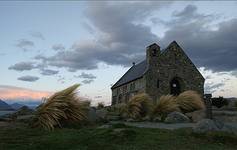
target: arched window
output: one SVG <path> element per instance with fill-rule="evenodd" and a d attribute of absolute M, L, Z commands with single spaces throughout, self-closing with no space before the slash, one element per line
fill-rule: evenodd
<path fill-rule="evenodd" d="M 156 85 L 158 89 L 160 86 L 160 81 L 161 80 L 157 79 L 157 82 Z"/>

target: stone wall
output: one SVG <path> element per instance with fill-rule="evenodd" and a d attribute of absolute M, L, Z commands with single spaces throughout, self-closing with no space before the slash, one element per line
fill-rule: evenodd
<path fill-rule="evenodd" d="M 112 90 L 112 105 L 119 103 L 127 103 L 129 99 L 133 96 L 138 93 L 142 93 L 145 92 L 145 82 L 144 78 L 139 78 L 141 79 L 138 79 L 123 85 Z"/>
<path fill-rule="evenodd" d="M 154 57 L 154 61 L 150 61 L 152 64 L 149 65 L 149 69 L 145 75 L 146 81 L 146 93 L 147 93 L 152 97 L 154 101 L 160 97 L 161 95 L 165 95 L 170 94 L 170 82 L 174 77 L 178 78 L 181 85 L 181 91 L 192 90 L 196 91 L 202 95 L 203 95 L 204 91 L 204 82 L 205 80 L 197 69 L 191 61 L 184 52 L 177 44 L 176 42 L 172 42 L 166 50 L 159 55 L 158 58 Z M 159 80 L 159 87 L 157 87 L 157 80 Z"/>

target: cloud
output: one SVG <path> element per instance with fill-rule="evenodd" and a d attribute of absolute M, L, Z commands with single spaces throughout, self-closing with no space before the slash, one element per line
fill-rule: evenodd
<path fill-rule="evenodd" d="M 58 74 L 59 71 L 47 69 L 42 69 L 41 72 L 42 75 L 50 76 L 53 75 Z"/>
<path fill-rule="evenodd" d="M 34 64 L 34 62 L 20 62 L 18 63 L 17 63 L 13 65 L 8 68 L 10 70 L 22 71 L 31 70 L 35 68 L 36 68 Z"/>
<path fill-rule="evenodd" d="M 18 43 L 16 45 L 17 47 L 25 51 L 30 50 L 28 49 L 34 47 L 34 42 L 26 39 L 22 39 L 18 40 Z"/>
<path fill-rule="evenodd" d="M 62 67 L 75 71 L 76 70 L 87 70 L 94 69 L 98 68 L 98 63 L 102 62 L 111 65 L 130 66 L 133 61 L 137 62 L 142 60 L 140 59 L 144 59 L 145 47 L 154 42 L 158 40 L 157 36 L 151 32 L 151 28 L 143 24 L 143 19 L 148 17 L 154 12 L 160 9 L 169 5 L 169 2 L 157 2 L 153 1 L 151 2 L 117 2 L 113 3 L 109 2 L 99 2 L 96 8 L 94 3 L 92 5 L 90 2 L 88 8 L 85 12 L 87 19 L 87 24 L 91 29 L 90 31 L 96 32 L 94 34 L 96 40 L 90 39 L 74 43 L 69 51 L 59 51 L 56 55 L 49 57 L 39 58 L 43 61 L 47 62 L 47 64 L 51 66 Z"/>
<path fill-rule="evenodd" d="M 9 100 L 39 100 L 43 98 L 41 97 L 47 97 L 52 94 L 51 92 L 43 91 L 32 90 L 30 89 L 18 87 L 13 86 L 1 85 L 0 86 L 0 98 L 4 100 L 6 99 Z"/>
<path fill-rule="evenodd" d="M 93 82 L 95 80 L 90 79 L 88 80 L 83 80 L 82 83 L 87 84 L 89 84 Z"/>
<path fill-rule="evenodd" d="M 35 38 L 42 39 L 40 40 L 45 40 L 44 35 L 43 37 L 42 33 L 38 32 L 31 32 L 30 35 Z"/>
<path fill-rule="evenodd" d="M 65 47 L 61 44 L 56 44 L 52 46 L 52 49 L 56 51 L 64 51 L 65 49 Z"/>
<path fill-rule="evenodd" d="M 81 75 L 75 76 L 74 77 L 78 78 L 91 79 L 96 79 L 96 76 L 92 74 L 89 74 L 82 72 Z"/>
<path fill-rule="evenodd" d="M 207 15 L 198 13 L 197 6 L 189 5 L 179 12 L 175 12 L 173 15 L 173 19 L 169 21 L 164 24 L 168 29 L 165 33 L 163 38 L 161 39 L 161 43 L 166 44 L 173 40 L 176 40 L 191 58 L 197 66 L 201 67 L 205 67 L 214 71 L 228 71 L 237 70 L 237 62 L 236 64 L 237 50 L 236 52 L 237 46 L 236 42 L 237 40 L 237 35 L 234 33 L 237 33 L 237 18 L 232 19 L 220 22 L 217 21 L 218 17 L 211 15 Z"/>
<path fill-rule="evenodd" d="M 27 75 L 29 76 L 24 76 L 17 78 L 18 80 L 30 82 L 34 82 L 38 80 L 40 78 L 35 76 L 31 76 Z"/>

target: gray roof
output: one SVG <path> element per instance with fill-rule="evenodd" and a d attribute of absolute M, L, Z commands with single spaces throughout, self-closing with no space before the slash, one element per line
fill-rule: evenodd
<path fill-rule="evenodd" d="M 140 63 L 136 65 L 134 65 L 119 79 L 112 87 L 112 89 L 120 86 L 124 84 L 137 79 L 142 77 L 146 71 L 147 67 L 147 61 L 145 60 Z"/>

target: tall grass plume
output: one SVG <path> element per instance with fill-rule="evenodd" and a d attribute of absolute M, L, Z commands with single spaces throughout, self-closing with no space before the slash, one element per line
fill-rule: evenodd
<path fill-rule="evenodd" d="M 38 107 L 36 111 L 36 115 L 35 119 L 34 126 L 43 127 L 43 128 L 48 130 L 52 130 L 56 127 L 62 127 L 62 123 L 66 121 L 71 122 L 81 122 L 87 120 L 87 116 L 89 108 L 90 103 L 87 101 L 81 101 L 81 100 L 76 94 L 76 90 L 79 86 L 79 84 L 76 84 L 64 90 L 57 92 L 48 98 L 46 98 L 44 103 L 39 107 Z"/>

